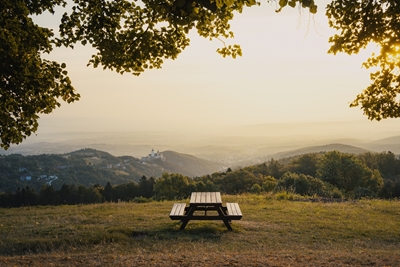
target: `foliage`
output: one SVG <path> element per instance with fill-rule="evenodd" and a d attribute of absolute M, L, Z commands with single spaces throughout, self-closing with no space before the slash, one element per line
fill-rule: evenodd
<path fill-rule="evenodd" d="M 318 153 L 311 153 L 307 154 L 301 155 L 297 158 L 293 159 L 288 167 L 289 171 L 309 175 L 315 177 L 317 168 L 317 163 L 321 155 Z"/>
<path fill-rule="evenodd" d="M 217 186 L 218 185 L 222 192 L 229 194 L 240 194 L 245 192 L 249 192 L 254 184 L 262 185 L 262 180 L 260 176 L 256 176 L 249 171 L 242 169 L 236 171 L 230 172 L 215 179 L 214 182 Z"/>
<path fill-rule="evenodd" d="M 277 185 L 277 181 L 274 177 L 267 175 L 269 176 L 264 177 L 263 179 L 262 188 L 264 192 L 270 192 L 274 191 Z"/>
<path fill-rule="evenodd" d="M 83 152 L 92 157 L 90 153 L 99 151 L 84 150 L 78 153 L 68 154 L 69 160 L 64 156 L 57 156 L 23 157 L 19 155 L 13 155 L 0 158 L 0 173 L 4 175 L 0 185 L 4 193 L 0 195 L 0 206 L 13 207 L 36 205 L 52 205 L 128 201 L 154 198 L 159 200 L 174 199 L 184 199 L 190 196 L 190 192 L 204 192 L 218 191 L 224 194 L 242 194 L 251 192 L 257 194 L 275 192 L 280 193 L 284 192 L 292 194 L 315 197 L 342 198 L 378 197 L 383 198 L 393 198 L 400 197 L 400 161 L 391 153 L 366 153 L 358 155 L 346 154 L 335 151 L 320 154 L 316 158 L 313 154 L 279 160 L 272 159 L 264 163 L 240 169 L 233 170 L 229 168 L 226 172 L 216 172 L 211 174 L 193 178 L 177 173 L 164 173 L 159 177 L 153 177 L 148 178 L 144 175 L 135 181 L 113 179 L 100 182 L 93 180 L 92 176 L 103 175 L 102 179 L 107 179 L 106 160 L 100 165 L 87 166 L 84 162 Z M 76 177 L 82 175 L 89 182 L 83 186 L 79 183 L 64 183 L 60 186 L 42 186 L 35 190 L 36 181 L 20 181 L 19 176 L 20 171 L 15 166 L 28 166 L 32 168 L 39 165 L 41 169 L 55 170 L 57 166 L 69 166 L 65 172 L 70 172 L 72 168 L 69 159 L 76 164 L 74 168 Z M 132 164 L 131 157 L 124 157 L 122 162 L 108 154 L 103 156 L 117 164 Z M 301 172 L 307 172 L 317 168 L 315 177 Z M 14 190 L 4 189 L 11 183 L 18 186 Z M 272 172 L 276 175 L 282 174 L 276 177 L 272 176 Z M 96 155 L 101 158 L 101 153 Z M 15 184 L 13 180 L 20 183 Z M 101 172 L 97 172 L 100 167 Z M 11 175 L 15 172 L 16 176 Z M 85 181 L 80 179 L 76 181 Z"/>
<path fill-rule="evenodd" d="M 332 151 L 325 154 L 318 163 L 317 177 L 323 181 L 328 182 L 347 192 L 352 191 L 358 187 L 372 186 L 374 188 L 378 190 L 382 179 L 378 173 L 372 171 L 354 155 L 348 154 L 343 154 L 337 151 Z"/>
<path fill-rule="evenodd" d="M 55 37 L 52 30 L 35 24 L 32 20 L 32 15 L 40 15 L 46 12 L 54 13 L 55 7 L 67 7 L 67 1 L 61 0 L 32 1 L 22 0 L 5 0 L 0 3 L 0 99 L 3 106 L 0 115 L 0 146 L 6 149 L 13 143 L 18 144 L 37 130 L 39 115 L 49 113 L 60 106 L 59 98 L 70 104 L 81 97 L 74 89 L 66 71 L 66 65 L 44 59 L 43 55 L 51 52 L 54 45 L 59 46 L 73 47 L 78 43 L 92 46 L 96 51 L 87 65 L 99 66 L 121 73 L 130 72 L 137 76 L 147 69 L 160 68 L 165 59 L 175 59 L 189 44 L 188 32 L 195 29 L 200 36 L 212 39 L 230 38 L 234 36 L 229 26 L 235 12 L 242 12 L 244 8 L 259 5 L 257 0 L 168 0 L 163 2 L 152 0 L 135 1 L 123 0 L 110 1 L 104 0 L 97 1 L 74 0 L 62 17 L 59 30 L 60 35 Z M 370 57 L 364 64 L 365 68 L 378 67 L 378 71 L 371 74 L 372 83 L 349 106 L 361 106 L 368 118 L 379 120 L 386 118 L 400 116 L 400 105 L 396 98 L 400 90 L 399 60 L 400 48 L 400 40 L 398 35 L 400 6 L 397 0 L 358 1 L 348 0 L 333 0 L 326 8 L 330 26 L 341 32 L 329 39 L 332 44 L 330 53 L 344 52 L 350 54 L 356 53 L 370 42 L 377 43 L 381 48 L 380 55 Z M 279 0 L 277 12 L 286 6 L 308 8 L 313 15 L 318 11 L 314 0 Z M 222 55 L 235 57 L 243 55 L 239 45 L 227 45 L 222 41 L 223 47 L 216 51 Z"/>
<path fill-rule="evenodd" d="M 6 193 L 0 194 L 0 207 L 11 207 L 32 206 L 41 205 L 48 206 L 86 204 L 90 204 L 108 202 L 131 201 L 140 202 L 142 203 L 147 202 L 153 197 L 153 188 L 150 197 L 143 197 L 143 195 L 148 194 L 148 192 L 140 190 L 149 186 L 149 181 L 154 181 L 154 178 L 148 179 L 142 179 L 138 184 L 133 182 L 112 186 L 109 182 L 104 186 L 96 185 L 88 187 L 81 185 L 78 186 L 63 184 L 59 191 L 52 186 L 48 185 L 43 185 L 38 195 L 35 190 L 28 187 L 21 189 L 18 188 L 15 194 L 11 193 Z"/>
<path fill-rule="evenodd" d="M 190 43 L 188 35 L 191 30 L 196 30 L 199 35 L 205 38 L 222 40 L 223 46 L 216 51 L 223 56 L 242 56 L 242 51 L 239 45 L 225 45 L 221 38 L 231 38 L 235 35 L 230 29 L 230 22 L 234 17 L 235 12 L 242 12 L 244 8 L 259 5 L 257 0 L 167 0 L 163 1 L 149 0 L 138 1 L 120 0 L 111 1 L 103 0 L 76 0 L 69 2 L 62 0 L 31 1 L 15 0 L 5 0 L 0 3 L 0 98 L 1 103 L 0 120 L 0 146 L 6 149 L 13 143 L 18 144 L 37 130 L 39 115 L 49 113 L 60 106 L 60 99 L 68 103 L 76 102 L 81 96 L 75 92 L 66 70 L 66 65 L 44 59 L 43 56 L 51 52 L 54 45 L 59 46 L 73 47 L 77 44 L 92 46 L 96 51 L 87 64 L 122 73 L 128 72 L 138 75 L 147 69 L 160 68 L 166 59 L 175 59 Z M 377 43 L 381 48 L 380 54 L 371 56 L 363 65 L 367 68 L 376 67 L 380 69 L 371 75 L 372 83 L 351 103 L 352 107 L 360 105 L 369 119 L 381 119 L 400 116 L 400 105 L 396 98 L 400 90 L 399 60 L 400 48 L 399 30 L 400 26 L 397 16 L 400 12 L 400 7 L 397 0 L 379 0 L 373 1 L 355 0 L 334 0 L 326 7 L 330 25 L 341 33 L 330 38 L 331 45 L 330 53 L 344 52 L 350 54 L 356 53 L 370 42 Z M 40 15 L 46 12 L 54 13 L 56 7 L 63 7 L 67 10 L 62 17 L 59 29 L 59 36 L 55 36 L 52 30 L 35 24 L 32 20 L 32 15 Z M 278 6 L 277 13 L 287 6 L 307 8 L 313 15 L 318 11 L 314 0 L 267 0 L 277 2 Z"/>
<path fill-rule="evenodd" d="M 180 174 L 173 174 L 163 173 L 162 177 L 157 180 L 154 186 L 154 191 L 157 198 L 162 200 L 165 199 L 171 200 L 178 199 L 183 199 L 188 197 L 190 193 L 188 189 L 189 185 L 189 178 Z"/>
<path fill-rule="evenodd" d="M 53 14 L 56 7 L 66 7 L 68 2 L 61 0 L 34 1 L 6 0 L 0 3 L 0 96 L 1 102 L 0 125 L 0 147 L 7 149 L 13 143 L 17 144 L 37 130 L 39 114 L 52 112 L 55 108 L 60 106 L 59 98 L 69 103 L 79 100 L 80 95 L 76 93 L 67 74 L 66 65 L 43 59 L 42 56 L 51 52 L 54 45 L 72 47 L 79 42 L 84 45 L 89 44 L 98 51 L 87 65 L 102 66 L 120 73 L 129 72 L 138 75 L 146 69 L 160 68 L 164 59 L 175 59 L 180 52 L 190 44 L 187 35 L 191 29 L 196 29 L 198 34 L 206 38 L 233 37 L 233 33 L 229 29 L 229 22 L 233 17 L 233 11 L 242 11 L 244 6 L 252 6 L 258 4 L 255 0 L 227 1 L 202 0 L 198 1 L 166 1 L 144 0 L 140 2 L 125 0 L 108 1 L 104 0 L 98 1 L 74 0 L 69 9 L 71 13 L 65 12 L 60 23 L 60 37 L 55 37 L 52 30 L 38 26 L 32 20 L 32 15 L 40 15 L 47 11 Z M 219 50 L 220 54 L 234 56 L 241 55 L 240 46 L 230 45 Z"/>
<path fill-rule="evenodd" d="M 251 193 L 256 194 L 260 194 L 262 190 L 262 188 L 259 184 L 255 184 L 251 187 L 250 191 Z"/>
<path fill-rule="evenodd" d="M 314 2 L 314 0 L 279 0 L 279 3 L 278 1 L 280 8 L 275 12 L 280 12 L 285 6 L 289 5 L 291 7 L 295 7 L 298 3 L 301 7 L 305 8 L 309 8 L 310 12 L 310 13 L 315 14 L 317 11 L 317 6 Z"/>
<path fill-rule="evenodd" d="M 43 59 L 41 54 L 49 54 L 52 50 L 52 44 L 53 32 L 49 29 L 41 27 L 35 24 L 30 16 L 34 14 L 41 15 L 45 10 L 54 13 L 54 7 L 58 5 L 65 5 L 65 1 L 59 0 L 47 1 L 43 2 L 39 1 L 6 0 L 0 2 L 0 101 L 1 105 L 0 112 L 0 147 L 7 149 L 13 143 L 17 144 L 37 130 L 39 115 L 51 113 L 55 108 L 60 106 L 59 99 L 71 103 L 79 99 L 79 95 L 75 91 L 65 69 L 67 65 Z"/>
<path fill-rule="evenodd" d="M 289 172 L 286 172 L 278 181 L 277 185 L 278 191 L 284 191 L 289 192 L 293 191 L 295 194 L 313 196 L 316 195 L 322 196 L 326 195 L 325 191 L 326 191 L 324 184 L 321 180 L 308 175 Z"/>
<path fill-rule="evenodd" d="M 400 104 L 396 96 L 400 93 L 400 39 L 399 35 L 400 29 L 400 22 L 398 18 L 400 11 L 400 6 L 398 0 L 376 0 L 372 1 L 356 0 L 333 0 L 327 7 L 327 15 L 330 26 L 341 32 L 328 39 L 333 44 L 328 53 L 343 52 L 349 54 L 356 54 L 370 43 L 374 43 L 380 46 L 380 53 L 377 55 L 373 54 L 363 65 L 366 68 L 378 68 L 378 70 L 370 75 L 371 83 L 350 105 L 352 107 L 360 106 L 366 116 L 372 120 L 377 120 L 400 117 Z"/>

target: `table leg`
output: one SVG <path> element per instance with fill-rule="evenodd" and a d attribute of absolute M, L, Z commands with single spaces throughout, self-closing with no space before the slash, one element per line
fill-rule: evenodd
<path fill-rule="evenodd" d="M 228 229 L 228 230 L 232 231 L 233 230 L 229 222 L 230 221 L 226 216 L 226 215 L 222 209 L 222 207 L 218 207 L 220 208 L 217 208 L 217 211 L 219 215 L 222 219 L 225 225 Z"/>
<path fill-rule="evenodd" d="M 193 214 L 194 214 L 195 208 L 190 206 L 189 206 L 188 210 L 184 217 L 185 218 L 181 220 L 182 222 L 182 226 L 181 224 L 180 230 L 184 230 L 186 226 L 190 220 Z"/>

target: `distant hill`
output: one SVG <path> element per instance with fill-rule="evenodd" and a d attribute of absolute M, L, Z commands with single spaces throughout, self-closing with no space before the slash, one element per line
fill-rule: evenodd
<path fill-rule="evenodd" d="M 278 159 L 282 158 L 291 157 L 298 155 L 312 153 L 325 152 L 332 151 L 336 150 L 343 153 L 359 154 L 363 153 L 368 152 L 368 150 L 361 148 L 349 145 L 341 144 L 329 144 L 327 145 L 315 146 L 311 146 L 284 152 L 277 153 L 272 156 L 274 159 Z"/>
<path fill-rule="evenodd" d="M 370 150 L 382 152 L 385 151 L 390 151 L 395 154 L 400 154 L 400 136 L 394 136 L 377 140 L 361 145 L 365 148 Z"/>
<path fill-rule="evenodd" d="M 183 154 L 172 151 L 164 151 L 162 153 L 166 160 L 158 164 L 163 167 L 163 168 L 171 172 L 175 172 L 180 173 L 184 175 L 191 176 L 201 176 L 206 174 L 210 174 L 219 170 L 219 165 L 216 163 L 187 154 Z"/>
<path fill-rule="evenodd" d="M 159 178 L 165 172 L 179 173 L 188 176 L 198 176 L 215 172 L 219 169 L 218 164 L 193 156 L 170 151 L 162 152 L 164 160 L 159 159 L 151 160 L 144 162 L 137 158 L 130 156 L 124 156 L 116 157 L 106 152 L 88 148 L 63 154 L 39 155 L 25 156 L 18 154 L 6 155 L 0 156 L 0 192 L 9 190 L 14 191 L 18 188 L 29 186 L 35 188 L 38 192 L 43 184 L 50 184 L 59 189 L 64 184 L 71 184 L 89 186 L 97 184 L 104 185 L 109 182 L 113 185 L 134 181 L 138 182 L 142 176 Z"/>
<path fill-rule="evenodd" d="M 376 140 L 368 143 L 371 144 L 385 144 L 385 145 L 389 144 L 391 145 L 396 144 L 400 144 L 400 136 L 393 136 L 391 137 L 385 138 Z"/>

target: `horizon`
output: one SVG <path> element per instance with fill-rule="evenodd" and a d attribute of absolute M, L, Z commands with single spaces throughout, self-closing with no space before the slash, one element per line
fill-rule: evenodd
<path fill-rule="evenodd" d="M 324 146 L 334 144 L 339 144 L 357 147 L 375 152 L 391 151 L 396 154 L 400 154 L 400 145 L 396 137 L 399 137 L 399 126 L 396 121 L 392 120 L 381 124 L 382 122 L 355 121 L 333 122 L 280 123 L 260 124 L 230 128 L 230 131 L 210 132 L 158 131 L 134 131 L 68 132 L 64 131 L 51 133 L 47 132 L 33 136 L 19 145 L 12 145 L 8 151 L 0 150 L 0 155 L 19 154 L 27 155 L 50 154 L 63 154 L 86 148 L 91 148 L 107 152 L 115 156 L 131 156 L 139 158 L 147 155 L 153 149 L 161 151 L 169 150 L 184 154 L 188 154 L 208 160 L 219 160 L 223 158 L 230 158 L 230 161 L 235 162 L 265 158 L 275 154 L 315 146 Z M 374 125 L 383 125 L 378 128 Z"/>

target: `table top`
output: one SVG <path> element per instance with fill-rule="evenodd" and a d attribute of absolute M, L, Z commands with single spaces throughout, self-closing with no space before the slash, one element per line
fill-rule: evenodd
<path fill-rule="evenodd" d="M 221 196 L 220 192 L 192 192 L 190 200 L 190 204 L 222 204 Z"/>

